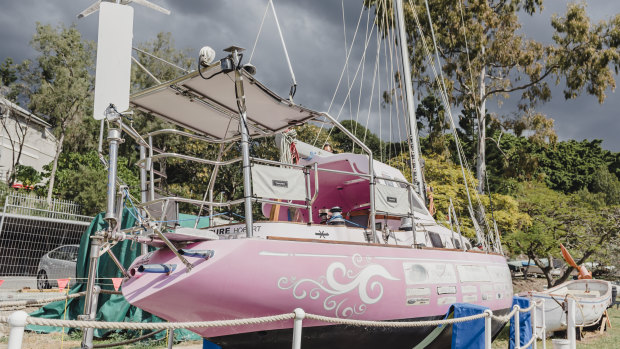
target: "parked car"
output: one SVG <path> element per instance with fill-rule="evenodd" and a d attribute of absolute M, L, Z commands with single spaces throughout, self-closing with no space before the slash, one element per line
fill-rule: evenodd
<path fill-rule="evenodd" d="M 37 271 L 37 289 L 48 289 L 54 286 L 58 286 L 57 279 L 72 278 L 70 286 L 75 284 L 76 270 L 76 264 L 78 255 L 79 245 L 63 245 L 52 250 L 46 254 L 40 259 Z"/>

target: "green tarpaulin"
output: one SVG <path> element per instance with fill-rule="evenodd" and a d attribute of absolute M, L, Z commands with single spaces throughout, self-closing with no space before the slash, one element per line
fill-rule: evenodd
<path fill-rule="evenodd" d="M 162 322 L 163 320 L 151 314 L 129 304 L 122 295 L 112 295 L 100 294 L 98 300 L 98 311 L 96 317 L 96 321 L 125 322 Z M 104 214 L 99 214 L 93 220 L 81 239 L 76 271 L 77 284 L 69 291 L 69 294 L 85 291 L 88 275 L 88 269 L 90 253 L 90 236 L 96 232 L 107 228 L 107 223 L 103 220 Z M 29 316 L 54 319 L 77 319 L 77 316 L 83 313 L 85 296 L 64 301 L 53 302 L 33 312 Z M 100 256 L 97 272 L 97 283 L 104 290 L 114 290 L 111 278 L 123 277 L 121 273 L 107 253 Z M 112 251 L 124 267 L 128 268 L 133 260 L 140 255 L 140 245 L 132 241 L 123 241 L 113 246 Z M 200 336 L 188 330 L 175 330 L 175 340 L 199 340 Z M 133 227 L 135 222 L 134 213 L 125 208 L 121 228 Z M 39 332 L 61 332 L 63 328 L 44 326 L 28 325 L 27 329 Z M 95 329 L 94 336 L 100 338 L 118 330 Z M 155 336 L 160 338 L 166 335 L 164 331 Z M 139 331 L 133 331 L 136 336 L 140 335 Z M 66 327 L 65 332 L 70 331 Z"/>

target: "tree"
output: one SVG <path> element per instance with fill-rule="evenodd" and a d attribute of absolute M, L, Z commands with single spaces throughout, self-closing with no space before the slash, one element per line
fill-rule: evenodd
<path fill-rule="evenodd" d="M 507 245 L 514 254 L 524 253 L 543 271 L 549 287 L 564 282 L 570 275 L 572 268 L 567 268 L 561 276 L 555 281 L 551 275 L 552 264 L 543 262 L 543 258 L 551 260 L 560 256 L 560 242 L 570 249 L 577 263 L 582 264 L 592 256 L 602 251 L 610 240 L 617 239 L 620 226 L 620 212 L 618 207 L 601 206 L 586 192 L 570 195 L 549 189 L 542 182 L 524 182 L 515 193 L 518 202 L 520 211 L 531 217 L 531 223 L 509 233 L 504 240 Z"/>
<path fill-rule="evenodd" d="M 59 157 L 62 152 L 68 131 L 73 125 L 81 123 L 84 118 L 89 116 L 92 105 L 91 93 L 93 86 L 93 79 L 89 71 L 93 69 L 94 43 L 82 40 L 80 33 L 75 26 L 67 27 L 60 25 L 56 28 L 38 23 L 31 44 L 39 54 L 34 65 L 26 64 L 21 77 L 24 97 L 29 100 L 29 108 L 34 112 L 45 115 L 52 126 L 54 134 L 57 139 L 55 155 L 52 164 L 48 185 L 47 200 L 51 203 Z"/>
<path fill-rule="evenodd" d="M 566 77 L 564 98 L 574 98 L 584 91 L 597 97 L 601 104 L 605 98 L 605 91 L 616 88 L 612 73 L 620 67 L 619 39 L 620 15 L 607 22 L 591 25 L 585 11 L 585 5 L 569 5 L 565 16 L 553 18 L 552 25 L 555 30 L 554 44 L 547 45 L 528 39 L 519 32 L 521 28 L 518 15 L 522 12 L 533 16 L 542 6 L 542 0 L 489 0 L 464 3 L 458 1 L 442 0 L 428 3 L 444 76 L 444 84 L 452 105 L 460 105 L 475 112 L 478 127 L 476 168 L 479 192 L 483 191 L 486 172 L 486 102 L 495 98 L 499 103 L 514 93 L 521 93 L 520 109 L 526 111 L 538 104 L 550 100 L 551 92 L 547 81 L 553 76 L 557 85 Z M 430 24 L 426 12 L 425 2 L 414 0 L 414 8 L 406 7 L 406 21 L 409 47 L 412 52 L 412 73 L 417 84 L 435 92 L 439 87 L 434 78 L 427 69 L 424 43 L 432 43 Z M 376 0 L 367 0 L 367 7 L 383 3 Z M 375 6 L 376 12 L 392 11 L 381 6 Z M 423 39 L 419 34 L 417 22 L 425 33 Z"/>
<path fill-rule="evenodd" d="M 31 114 L 28 114 L 23 118 L 18 115 L 12 102 L 5 102 L 4 100 L 0 100 L 0 123 L 4 132 L 3 136 L 8 138 L 12 152 L 11 153 L 11 166 L 7 174 L 7 181 L 9 185 L 12 185 L 16 178 L 17 167 L 19 166 L 27 134 L 30 128 Z"/>

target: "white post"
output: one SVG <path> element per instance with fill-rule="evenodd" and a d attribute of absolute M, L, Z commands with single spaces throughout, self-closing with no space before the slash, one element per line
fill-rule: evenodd
<path fill-rule="evenodd" d="M 545 308 L 545 304 L 544 300 L 541 300 L 541 311 L 542 335 L 542 345 L 543 349 L 546 349 L 546 325 Z"/>
<path fill-rule="evenodd" d="M 305 312 L 304 310 L 300 308 L 296 308 L 294 311 L 295 316 L 294 320 L 293 335 L 292 349 L 300 349 L 301 347 L 302 329 L 302 322 L 305 317 Z"/>
<path fill-rule="evenodd" d="M 491 346 L 492 340 L 492 310 L 488 309 L 483 312 L 486 314 L 485 321 L 485 349 L 490 349 L 493 347 Z"/>
<path fill-rule="evenodd" d="M 569 298 L 568 301 L 567 324 L 567 338 L 569 342 L 570 349 L 576 349 L 576 340 L 575 317 L 575 301 L 573 298 Z"/>
<path fill-rule="evenodd" d="M 516 349 L 520 349 L 521 345 L 520 340 L 520 318 L 519 320 L 520 314 L 520 309 L 519 305 L 515 305 L 513 309 L 517 309 L 516 310 L 514 317 L 514 331 L 515 339 L 514 337 L 515 344 L 514 348 Z"/>
<path fill-rule="evenodd" d="M 8 323 L 10 328 L 8 343 L 7 349 L 21 349 L 22 345 L 24 331 L 28 314 L 23 311 L 16 311 L 11 314 L 8 319 Z"/>
<path fill-rule="evenodd" d="M 531 301 L 533 305 L 531 312 L 531 321 L 532 335 L 534 339 L 532 343 L 532 347 L 533 349 L 537 349 L 537 328 L 536 317 L 537 305 L 535 300 L 531 298 L 530 302 Z"/>
<path fill-rule="evenodd" d="M 174 338 L 174 329 L 169 329 L 168 332 L 168 340 L 167 347 L 168 349 L 172 349 L 173 348 Z"/>

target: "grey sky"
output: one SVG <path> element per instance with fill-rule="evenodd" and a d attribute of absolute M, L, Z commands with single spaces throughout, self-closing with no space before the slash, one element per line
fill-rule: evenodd
<path fill-rule="evenodd" d="M 327 111 L 343 67 L 345 55 L 341 0 L 274 0 L 292 64 L 299 85 L 295 101 L 320 111 Z M 214 48 L 219 57 L 223 56 L 222 49 L 233 44 L 247 48 L 246 60 L 249 56 L 268 0 L 152 0 L 156 3 L 171 10 L 172 14 L 168 16 L 134 4 L 134 44 L 151 40 L 160 32 L 171 32 L 178 48 L 189 48 L 197 53 L 201 46 L 208 45 Z M 96 40 L 98 14 L 77 21 L 76 15 L 91 4 L 93 0 L 56 0 L 52 1 L 30 0 L 0 0 L 2 4 L 0 15 L 0 60 L 10 57 L 19 62 L 27 58 L 34 58 L 36 53 L 29 45 L 37 21 L 54 25 L 62 22 L 68 25 L 75 23 L 86 39 Z M 576 100 L 565 101 L 560 89 L 555 88 L 552 101 L 537 109 L 556 120 L 555 126 L 560 139 L 604 139 L 603 148 L 620 152 L 620 114 L 620 100 L 617 92 L 607 91 L 608 99 L 600 106 L 595 97 L 584 95 Z M 272 15 L 268 14 L 252 63 L 258 67 L 257 77 L 277 93 L 287 96 L 291 80 Z M 546 0 L 544 14 L 524 19 L 524 33 L 538 40 L 549 41 L 551 36 L 550 16 L 554 13 L 563 14 L 568 0 Z M 620 12 L 620 1 L 589 1 L 588 10 L 594 22 L 611 17 Z M 361 0 L 344 0 L 347 40 L 350 44 L 361 9 Z M 353 78 L 363 50 L 363 38 L 366 33 L 365 25 L 368 13 L 364 12 L 352 54 L 349 79 Z M 364 68 L 364 84 L 363 99 L 369 99 L 376 46 L 371 39 Z M 381 122 L 383 138 L 388 137 L 386 133 L 387 121 L 379 118 L 376 111 L 372 111 L 369 125 L 376 133 Z M 346 76 L 330 112 L 334 115 L 338 114 L 346 91 Z M 511 114 L 514 110 L 514 103 L 508 102 L 499 109 L 495 103 L 488 103 L 489 110 L 502 114 Z M 341 119 L 355 115 L 358 93 L 355 87 L 352 91 L 352 114 L 348 113 L 348 103 L 343 110 Z M 360 106 L 359 121 L 365 124 L 368 113 L 368 102 Z M 378 108 L 378 82 L 375 86 L 373 110 Z M 388 81 L 384 76 L 381 89 L 385 90 Z"/>

